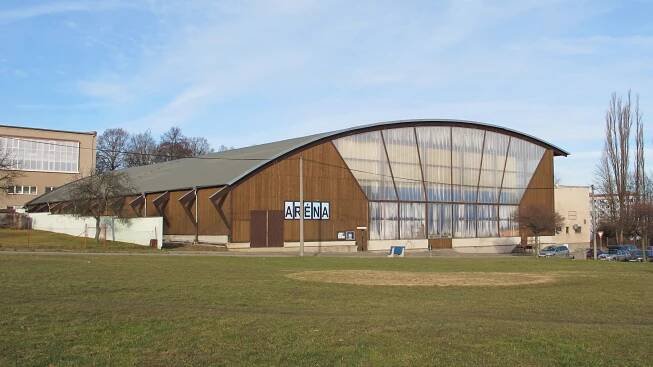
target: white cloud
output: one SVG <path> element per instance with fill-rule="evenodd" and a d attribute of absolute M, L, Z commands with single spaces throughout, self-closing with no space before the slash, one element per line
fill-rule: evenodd
<path fill-rule="evenodd" d="M 117 8 L 134 7 L 128 2 L 104 0 L 102 1 L 62 1 L 52 2 L 20 7 L 12 9 L 0 11 L 0 23 L 5 23 L 43 16 L 74 12 L 94 12 L 111 10 Z"/>
<path fill-rule="evenodd" d="M 567 30 L 608 9 L 590 2 L 571 4 L 554 1 L 520 1 L 496 3 L 453 0 L 423 12 L 420 6 L 407 3 L 399 7 L 386 4 L 334 3 L 280 0 L 275 2 L 192 3 L 178 8 L 167 3 L 152 3 L 151 10 L 161 22 L 175 28 L 164 37 L 141 45 L 141 57 L 134 60 L 128 74 L 109 70 L 78 83 L 79 90 L 86 96 L 133 111 L 117 124 L 138 129 L 151 128 L 155 133 L 172 125 L 199 125 L 221 131 L 219 143 L 240 146 L 378 121 L 411 118 L 459 118 L 493 123 L 531 134 L 571 151 L 572 156 L 561 163 L 558 173 L 578 184 L 591 175 L 596 157 L 592 152 L 601 145 L 603 114 L 610 92 L 633 88 L 645 94 L 653 84 L 651 38 L 646 36 L 575 35 Z M 253 116 L 257 119 L 246 127 L 213 128 L 227 114 L 240 120 Z M 507 30 L 530 34 L 506 34 Z M 534 20 L 523 28 L 524 19 Z"/>

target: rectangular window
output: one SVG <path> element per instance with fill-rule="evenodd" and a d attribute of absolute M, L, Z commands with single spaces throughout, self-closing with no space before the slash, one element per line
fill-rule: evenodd
<path fill-rule="evenodd" d="M 501 205 L 499 208 L 499 237 L 513 237 L 519 235 L 518 224 L 514 219 L 515 214 L 517 213 L 518 207 L 516 206 L 512 206 Z"/>
<path fill-rule="evenodd" d="M 13 186 L 9 186 L 6 188 L 7 194 L 14 194 L 15 192 L 15 187 Z"/>
<path fill-rule="evenodd" d="M 477 227 L 478 237 L 498 237 L 498 211 L 497 206 L 489 205 L 477 205 L 477 214 L 478 222 Z"/>
<path fill-rule="evenodd" d="M 455 204 L 453 207 L 454 233 L 454 237 L 461 238 L 465 238 L 476 237 L 476 205 Z"/>
<path fill-rule="evenodd" d="M 370 202 L 369 205 L 370 225 L 370 229 L 369 231 L 371 240 L 390 239 L 398 239 L 398 203 Z"/>
<path fill-rule="evenodd" d="M 6 151 L 13 163 L 11 168 L 18 170 L 45 171 L 72 172 L 77 173 L 79 169 L 79 142 L 73 141 L 57 141 L 32 138 L 10 137 L 0 137 L 0 150 Z"/>
<path fill-rule="evenodd" d="M 452 237 L 452 204 L 445 204 L 429 203 L 428 206 L 429 214 L 428 212 L 429 226 L 429 238 Z"/>
<path fill-rule="evenodd" d="M 32 195 L 36 195 L 38 194 L 37 189 L 37 187 L 35 186 L 31 186 L 30 189 L 30 194 Z"/>
<path fill-rule="evenodd" d="M 426 224 L 425 217 L 425 204 L 419 203 L 400 203 L 400 237 L 403 239 L 422 239 L 426 238 L 425 229 Z"/>

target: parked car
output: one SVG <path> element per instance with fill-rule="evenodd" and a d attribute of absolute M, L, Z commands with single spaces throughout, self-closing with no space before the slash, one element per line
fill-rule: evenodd
<path fill-rule="evenodd" d="M 541 257 L 570 257 L 570 253 L 568 247 L 563 245 L 551 245 L 544 248 L 539 252 L 538 256 Z"/>
<path fill-rule="evenodd" d="M 630 257 L 630 252 L 629 252 L 625 250 L 613 247 L 612 247 L 610 248 L 609 248 L 608 252 L 603 254 L 599 257 L 600 260 L 615 261 L 628 261 Z"/>
<path fill-rule="evenodd" d="M 586 259 L 590 259 L 588 260 L 594 259 L 594 252 L 593 248 L 588 248 L 586 251 Z M 603 250 L 597 248 L 597 258 L 599 258 L 603 253 L 604 255 L 604 251 L 601 251 Z"/>
<path fill-rule="evenodd" d="M 647 261 L 653 262 L 653 248 L 648 247 L 650 248 L 645 251 L 639 249 L 629 252 L 631 253 L 631 257 L 630 261 L 636 261 L 643 262 L 646 258 L 646 262 Z"/>
<path fill-rule="evenodd" d="M 631 244 L 616 244 L 618 245 L 609 246 L 608 249 L 614 248 L 619 249 L 626 251 L 635 251 L 640 249 L 635 245 Z"/>
<path fill-rule="evenodd" d="M 636 262 L 643 262 L 644 260 L 644 252 L 641 250 L 632 250 L 634 251 L 630 251 L 630 256 L 629 261 Z"/>

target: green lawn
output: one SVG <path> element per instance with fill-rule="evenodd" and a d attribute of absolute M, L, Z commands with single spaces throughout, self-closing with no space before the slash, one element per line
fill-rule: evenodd
<path fill-rule="evenodd" d="M 148 247 L 116 241 L 103 241 L 97 242 L 93 239 L 73 236 L 51 232 L 35 230 L 21 230 L 0 228 L 0 250 L 35 251 L 54 251 L 97 252 L 130 251 L 156 251 Z"/>
<path fill-rule="evenodd" d="M 345 257 L 269 258 L 202 256 L 0 255 L 0 366 L 36 366 L 125 365 L 148 366 L 197 365 L 416 366 L 420 365 L 519 366 L 645 366 L 653 363 L 653 263 L 614 263 L 562 260 L 537 260 L 529 257 L 479 258 L 349 258 Z M 430 272 L 481 271 L 555 273 L 561 278 L 557 283 L 512 287 L 414 287 L 345 285 L 297 281 L 284 276 L 291 272 L 329 269 L 358 269 Z"/>

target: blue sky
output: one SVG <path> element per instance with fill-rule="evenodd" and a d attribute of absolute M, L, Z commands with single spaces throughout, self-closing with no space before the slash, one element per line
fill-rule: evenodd
<path fill-rule="evenodd" d="M 501 125 L 543 138 L 572 152 L 572 157 L 556 159 L 556 174 L 563 184 L 589 184 L 602 146 L 603 118 L 611 92 L 625 93 L 629 89 L 639 93 L 646 123 L 653 114 L 653 1 L 353 1 L 278 0 L 274 1 L 51 1 L 5 0 L 0 3 L 0 123 L 75 130 L 101 130 L 118 126 L 134 132 L 150 129 L 157 135 L 176 124 L 189 135 L 205 136 L 214 145 L 243 146 L 379 121 L 410 118 L 452 118 L 476 120 Z M 647 130 L 646 143 L 653 148 L 653 135 Z"/>

